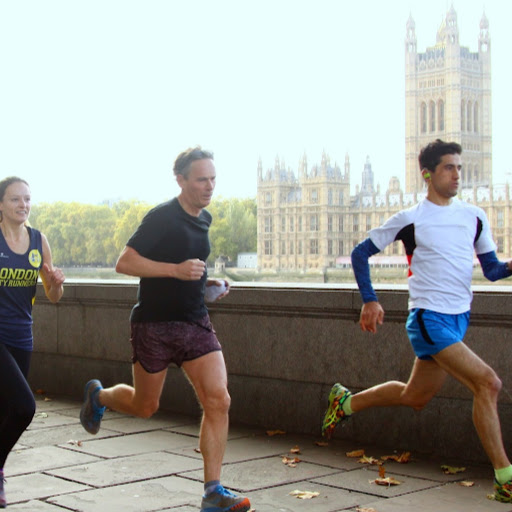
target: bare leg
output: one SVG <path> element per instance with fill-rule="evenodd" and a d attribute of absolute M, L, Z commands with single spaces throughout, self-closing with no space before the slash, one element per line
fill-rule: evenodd
<path fill-rule="evenodd" d="M 382 406 L 396 406 L 400 405 L 420 409 L 426 405 L 441 388 L 446 378 L 446 373 L 435 361 L 429 360 L 421 360 L 416 357 L 408 382 L 404 383 L 399 381 L 390 381 L 372 387 L 353 395 L 351 403 L 351 408 L 355 412 L 371 407 Z"/>
<path fill-rule="evenodd" d="M 220 480 L 221 470 L 228 435 L 230 398 L 227 388 L 227 374 L 222 351 L 215 351 L 199 358 L 182 364 L 186 374 L 194 388 L 203 409 L 203 415 L 200 433 L 200 448 L 204 462 L 204 481 Z"/>
<path fill-rule="evenodd" d="M 133 387 L 125 384 L 119 384 L 110 388 L 102 389 L 99 394 L 99 400 L 101 404 L 116 411 L 145 418 L 149 418 L 158 410 L 160 397 L 167 372 L 167 369 L 157 373 L 148 373 L 144 369 L 137 361 L 133 366 L 132 370 L 133 374 Z"/>
<path fill-rule="evenodd" d="M 455 378 L 471 390 L 474 396 L 473 403 L 473 421 L 481 442 L 495 469 L 503 468 L 509 466 L 510 462 L 506 454 L 503 444 L 500 423 L 497 408 L 498 395 L 501 388 L 501 381 L 493 370 L 463 343 L 458 343 L 445 349 L 435 356 L 437 363 Z"/>

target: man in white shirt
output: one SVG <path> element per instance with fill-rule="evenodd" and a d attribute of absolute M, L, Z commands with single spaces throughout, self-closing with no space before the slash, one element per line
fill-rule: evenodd
<path fill-rule="evenodd" d="M 469 325 L 473 255 L 476 252 L 486 278 L 493 281 L 512 275 L 512 262 L 498 262 L 487 218 L 482 209 L 456 199 L 460 181 L 462 147 L 456 143 L 447 143 L 438 139 L 421 150 L 419 157 L 420 169 L 428 188 L 426 198 L 411 208 L 399 212 L 390 218 L 384 225 L 369 232 L 369 237 L 355 248 L 352 254 L 352 264 L 363 302 L 359 323 L 363 331 L 375 333 L 384 320 L 384 313 L 371 284 L 368 258 L 398 239 L 404 244 L 409 264 L 409 315 L 406 326 L 416 357 L 408 382 L 390 381 L 354 394 L 337 382 L 331 390 L 322 427 L 323 436 L 330 437 L 337 424 L 355 412 L 375 406 L 408 406 L 418 410 L 426 406 L 441 388 L 447 376 L 451 375 L 473 392 L 473 421 L 483 446 L 495 470 L 495 500 L 512 503 L 512 466 L 504 449 L 497 409 L 497 400 L 502 384 L 495 372 L 462 341 Z"/>

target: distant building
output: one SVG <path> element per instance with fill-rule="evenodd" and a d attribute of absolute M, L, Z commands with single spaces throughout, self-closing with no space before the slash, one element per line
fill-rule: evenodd
<path fill-rule="evenodd" d="M 347 153 L 342 168 L 324 152 L 320 164 L 309 168 L 306 154 L 300 159 L 297 174 L 277 158 L 273 167 L 264 172 L 261 158 L 258 164 L 258 184 L 257 199 L 258 233 L 257 256 L 259 270 L 308 272 L 346 265 L 353 247 L 366 238 L 369 230 L 380 225 L 397 211 L 413 205 L 426 194 L 418 166 L 418 155 L 421 147 L 438 137 L 448 141 L 460 141 L 463 147 L 462 199 L 477 204 L 486 211 L 498 248 L 498 254 L 511 254 L 512 208 L 509 184 L 492 187 L 491 128 L 491 80 L 489 24 L 485 15 L 481 18 L 477 52 L 471 53 L 468 48 L 460 46 L 456 12 L 451 8 L 437 33 L 436 45 L 421 53 L 417 52 L 414 20 L 408 17 L 405 42 L 406 80 L 405 194 L 397 177 L 392 177 L 384 194 L 374 186 L 374 177 L 369 156 L 364 164 L 360 183 L 354 195 L 350 195 L 350 161 Z M 401 245 L 393 244 L 379 255 L 388 258 L 388 264 L 396 265 L 403 260 L 404 251 Z"/>
<path fill-rule="evenodd" d="M 237 268 L 257 269 L 257 253 L 239 253 L 237 257 Z"/>
<path fill-rule="evenodd" d="M 435 45 L 427 48 L 423 53 L 418 52 L 415 31 L 415 22 L 410 16 L 406 25 L 405 52 L 405 144 L 406 148 L 405 163 L 405 192 L 422 192 L 424 184 L 418 169 L 417 159 L 420 149 L 435 138 L 458 142 L 463 146 L 464 164 L 461 179 L 464 187 L 489 186 L 492 182 L 492 155 L 491 92 L 491 72 L 489 24 L 485 14 L 481 17 L 477 52 L 472 52 L 466 47 L 460 46 L 456 12 L 452 5 L 438 31 Z"/>

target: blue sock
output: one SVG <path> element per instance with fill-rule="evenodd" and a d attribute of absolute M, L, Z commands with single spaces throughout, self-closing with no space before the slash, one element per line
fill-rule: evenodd
<path fill-rule="evenodd" d="M 204 485 L 205 495 L 209 495 L 220 483 L 220 481 L 218 480 L 211 480 L 213 481 L 206 482 Z"/>

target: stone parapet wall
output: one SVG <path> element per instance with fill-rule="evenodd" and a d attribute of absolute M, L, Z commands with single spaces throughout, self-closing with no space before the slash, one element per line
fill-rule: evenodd
<path fill-rule="evenodd" d="M 404 325 L 407 313 L 407 291 L 403 288 L 378 290 L 380 300 L 386 312 L 385 322 L 376 335 L 361 332 L 357 323 L 361 303 L 358 291 L 351 285 L 238 285 L 233 286 L 229 296 L 210 307 L 210 314 L 223 348 L 229 375 L 229 387 L 232 398 L 231 422 L 298 433 L 319 434 L 327 395 L 333 383 L 339 381 L 354 391 L 388 380 L 407 380 L 414 357 L 406 335 Z M 131 382 L 129 313 L 136 299 L 136 284 L 127 282 L 101 283 L 66 283 L 65 295 L 59 304 L 53 306 L 45 298 L 42 288 L 38 289 L 34 313 L 35 348 L 30 377 L 32 388 L 80 399 L 85 381 L 97 377 L 107 386 L 120 382 Z M 472 425 L 472 395 L 450 376 L 437 397 L 423 410 L 418 412 L 405 408 L 381 408 L 360 412 L 336 432 L 336 437 L 353 440 L 355 444 L 373 442 L 397 450 L 401 449 L 478 461 L 487 461 Z M 499 400 L 503 434 L 508 451 L 512 455 L 512 355 L 509 332 L 512 322 L 512 295 L 501 288 L 475 292 L 471 325 L 466 343 L 496 370 L 505 384 Z M 161 408 L 181 413 L 199 415 L 200 411 L 193 392 L 180 369 L 170 367 L 161 402 Z"/>

